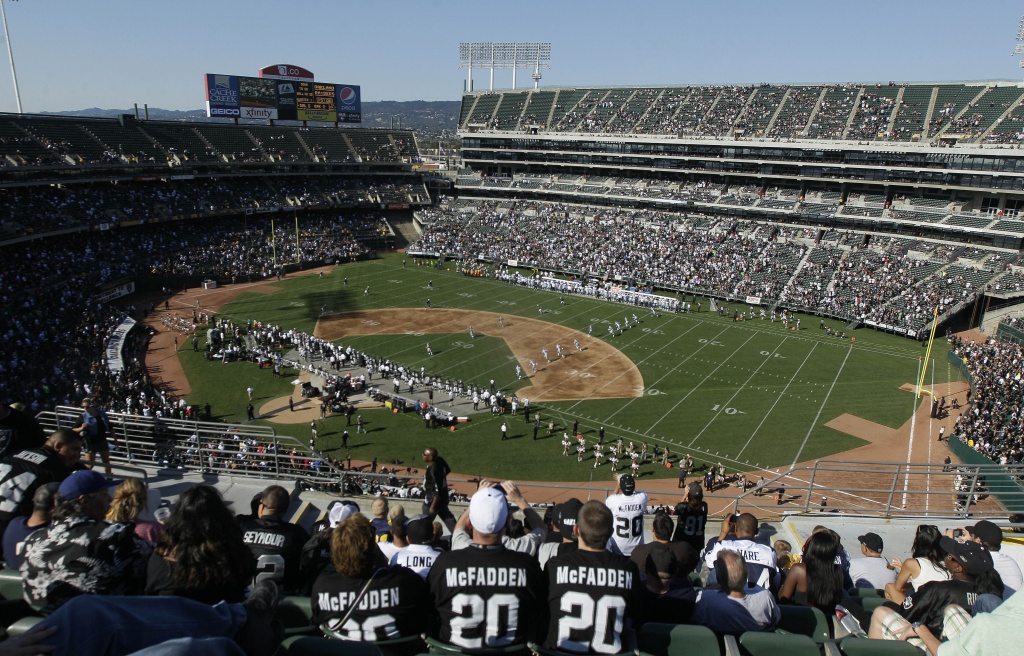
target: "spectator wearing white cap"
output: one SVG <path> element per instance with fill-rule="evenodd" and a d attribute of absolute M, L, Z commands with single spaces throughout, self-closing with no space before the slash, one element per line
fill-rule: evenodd
<path fill-rule="evenodd" d="M 858 537 L 863 557 L 851 559 L 849 572 L 855 587 L 862 588 L 884 589 L 886 585 L 895 582 L 896 574 L 882 555 L 884 541 L 877 533 L 869 532 L 864 535 Z"/>
<path fill-rule="evenodd" d="M 516 484 L 512 481 L 505 481 L 498 486 L 487 481 L 483 481 L 480 488 L 494 490 L 523 513 L 524 519 L 528 532 L 523 536 L 516 538 L 509 537 L 507 533 L 503 533 L 501 540 L 504 547 L 509 550 L 526 553 L 535 557 L 548 532 L 542 518 L 527 502 Z M 452 533 L 452 551 L 468 547 L 472 542 L 470 531 L 470 525 L 477 526 L 473 521 L 472 513 L 467 512 L 460 517 Z M 506 505 L 506 520 L 510 514 Z"/>
<path fill-rule="evenodd" d="M 500 488 L 484 480 L 471 500 L 468 511 L 459 519 L 473 534 L 468 546 L 441 554 L 435 561 L 426 580 L 439 616 L 435 638 L 462 648 L 493 648 L 524 644 L 529 641 L 539 641 L 543 636 L 544 598 L 545 584 L 542 573 L 533 555 L 515 552 L 505 547 L 502 539 L 506 529 L 509 514 L 506 493 L 510 488 L 519 491 L 510 480 Z M 465 533 L 465 529 L 457 528 L 457 533 Z"/>

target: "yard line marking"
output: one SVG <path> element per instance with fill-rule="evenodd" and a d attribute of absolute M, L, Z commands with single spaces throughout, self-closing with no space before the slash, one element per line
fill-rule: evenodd
<path fill-rule="evenodd" d="M 728 360 L 732 357 L 750 341 L 751 341 L 756 334 L 751 334 L 749 338 L 740 345 L 714 369 L 675 404 L 653 424 L 646 429 L 650 431 L 662 421 L 670 414 L 674 412 L 682 403 L 708 380 L 712 378 L 712 375 L 725 365 Z M 709 345 L 712 340 L 708 340 Z"/>
<path fill-rule="evenodd" d="M 698 349 L 688 356 L 687 356 L 676 366 L 670 369 L 666 374 L 659 378 L 649 385 L 645 385 L 645 388 L 655 388 L 661 381 L 666 379 L 674 373 L 689 360 L 706 347 L 710 345 L 712 341 L 726 332 L 729 328 L 728 324 L 713 338 L 701 345 Z M 637 363 L 638 365 L 657 355 L 663 350 L 667 348 L 677 340 L 689 334 L 696 326 L 696 325 L 670 341 L 646 358 Z M 643 397 L 632 397 L 624 404 L 610 415 L 609 419 L 628 407 L 635 399 Z M 577 402 L 571 409 L 581 402 Z M 620 377 L 625 374 L 621 374 L 615 378 Z"/>
<path fill-rule="evenodd" d="M 811 433 L 816 426 L 824 409 L 839 378 L 851 353 L 853 352 L 852 346 L 848 351 L 820 407 L 818 412 L 807 433 L 796 455 L 791 467 L 796 465 L 799 461 L 800 455 L 805 447 L 810 437 Z"/>
<path fill-rule="evenodd" d="M 737 454 L 737 458 L 741 457 L 743 453 L 772 412 L 785 395 L 789 387 L 796 378 L 818 345 L 814 344 L 802 363 L 787 383 L 783 390 L 779 394 L 776 400 L 771 407 L 766 413 L 747 441 Z"/>
<path fill-rule="evenodd" d="M 717 411 L 715 415 L 710 419 L 702 430 L 696 434 L 687 446 L 689 449 L 723 412 L 731 403 L 743 390 L 752 379 L 757 375 L 758 371 L 765 366 L 778 351 L 788 338 L 788 336 L 778 344 L 769 356 L 765 357 L 761 364 L 751 372 L 750 376 L 739 386 L 731 397 L 722 405 L 722 409 Z"/>

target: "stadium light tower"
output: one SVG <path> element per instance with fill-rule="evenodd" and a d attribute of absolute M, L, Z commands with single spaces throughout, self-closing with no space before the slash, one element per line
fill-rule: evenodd
<path fill-rule="evenodd" d="M 550 68 L 551 43 L 504 43 L 482 42 L 480 43 L 460 43 L 460 68 L 468 68 L 467 91 L 473 91 L 472 71 L 474 67 L 490 69 L 490 91 L 494 90 L 494 69 L 512 69 L 512 90 L 517 86 L 517 69 L 533 69 L 532 76 L 535 82 L 535 89 L 541 77 L 540 68 Z"/>
<path fill-rule="evenodd" d="M 1022 16 L 1019 23 L 1016 40 L 1018 42 L 1012 55 L 1013 57 L 1024 53 L 1024 16 Z M 1019 66 L 1024 69 L 1024 60 L 1019 60 Z"/>
<path fill-rule="evenodd" d="M 0 0 L 0 15 L 2 19 L 9 59 L 13 82 L 14 84 L 16 104 L 18 114 L 22 113 L 22 106 L 20 97 L 20 93 L 17 80 L 12 48 L 7 24 L 6 13 L 4 6 L 4 0 Z"/>

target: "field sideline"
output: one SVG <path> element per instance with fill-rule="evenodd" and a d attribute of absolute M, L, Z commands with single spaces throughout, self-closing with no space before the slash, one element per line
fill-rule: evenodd
<path fill-rule="evenodd" d="M 552 416 L 559 424 L 554 437 L 534 442 L 524 421 L 479 414 L 450 435 L 427 430 L 415 416 L 366 411 L 370 433 L 352 441 L 351 454 L 354 459 L 418 463 L 418 453 L 429 443 L 447 451 L 457 470 L 481 475 L 556 481 L 603 479 L 611 474 L 606 463 L 595 473 L 591 450 L 582 464 L 561 456 L 560 433 L 575 420 L 592 444 L 600 426 L 606 427 L 606 441 L 621 438 L 692 454 L 697 462 L 723 463 L 730 471 L 776 468 L 839 454 L 866 444 L 853 433 L 871 439 L 870 422 L 894 430 L 906 423 L 915 407 L 913 394 L 899 388 L 917 380 L 921 345 L 892 335 L 865 330 L 853 332 L 856 341 L 826 337 L 816 317 L 802 317 L 800 331 L 785 330 L 778 321 L 732 321 L 733 304 L 724 318 L 706 311 L 696 314 L 651 316 L 640 308 L 570 296 L 561 305 L 559 295 L 423 266 L 394 254 L 380 260 L 343 265 L 321 278 L 315 275 L 287 278 L 255 293 L 243 292 L 220 312 L 240 323 L 252 319 L 325 335 L 334 320 L 367 322 L 358 335 L 351 328 L 329 333 L 347 345 L 408 366 L 486 386 L 491 378 L 503 390 L 533 397 L 546 422 Z M 247 364 L 212 365 L 185 348 L 178 354 L 192 387 L 190 402 L 211 403 L 217 415 L 228 421 L 244 421 L 245 387 L 252 382 L 260 398 L 269 399 L 290 393 L 287 381 L 275 379 Z M 456 320 L 439 328 L 418 323 L 387 325 L 376 311 L 404 308 L 422 309 L 428 297 L 433 308 L 473 312 L 475 338 Z M 338 448 L 344 418 L 328 418 L 319 433 L 332 457 L 345 457 Z M 944 340 L 933 351 L 937 393 L 947 381 L 960 381 L 946 364 Z M 632 316 L 635 310 L 640 323 L 610 338 L 608 324 Z M 675 477 L 668 469 L 648 462 L 641 470 L 644 477 Z M 637 369 L 642 385 L 615 385 L 629 367 Z M 529 358 L 539 363 L 536 378 L 516 379 L 517 361 L 527 374 Z M 571 392 L 582 385 L 592 390 L 611 387 L 615 393 L 587 393 L 584 398 L 572 398 Z M 500 443 L 498 425 L 508 420 L 512 441 Z M 278 430 L 305 440 L 309 427 Z M 546 365 L 537 345 L 546 343 L 552 363 Z M 569 357 L 557 359 L 554 344 L 560 343 Z M 845 330 L 843 323 L 826 321 L 833 329 Z M 574 337 L 581 342 L 582 353 L 571 345 Z M 435 356 L 427 356 L 425 345 L 429 340 Z M 858 430 L 843 429 L 859 421 Z M 907 451 L 903 442 L 894 452 Z"/>

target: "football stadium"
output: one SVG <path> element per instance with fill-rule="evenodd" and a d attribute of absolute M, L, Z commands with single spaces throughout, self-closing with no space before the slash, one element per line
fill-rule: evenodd
<path fill-rule="evenodd" d="M 3 321 L 0 512 L 5 530 L 0 655 L 92 644 L 84 653 L 351 654 L 806 654 L 969 653 L 989 621 L 1021 623 L 1024 510 L 1024 380 L 1024 84 L 1005 81 L 546 87 L 463 92 L 453 153 L 407 129 L 360 124 L 360 86 L 318 82 L 304 69 L 281 64 L 254 76 L 206 75 L 207 121 L 0 113 L 0 226 Z M 120 627 L 146 628 L 147 642 Z"/>

